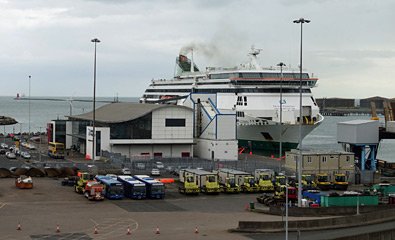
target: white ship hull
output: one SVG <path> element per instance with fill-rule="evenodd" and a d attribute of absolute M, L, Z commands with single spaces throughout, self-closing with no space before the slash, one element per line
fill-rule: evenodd
<path fill-rule="evenodd" d="M 237 137 L 239 141 L 239 145 L 247 147 L 249 145 L 248 141 L 251 141 L 252 147 L 253 149 L 266 150 L 273 150 L 278 149 L 279 144 L 280 140 L 280 124 L 273 125 L 267 124 L 269 125 L 237 125 Z M 298 147 L 299 137 L 299 125 L 292 124 L 294 125 L 282 125 L 282 134 L 281 139 L 283 147 L 283 151 L 286 151 L 290 149 Z M 302 139 L 305 137 L 319 125 L 319 123 L 311 125 L 302 125 Z"/>

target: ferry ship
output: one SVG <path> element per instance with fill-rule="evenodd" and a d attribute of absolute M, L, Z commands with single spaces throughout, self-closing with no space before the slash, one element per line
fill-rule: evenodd
<path fill-rule="evenodd" d="M 261 50 L 252 48 L 249 54 L 250 61 L 233 68 L 217 67 L 208 67 L 202 72 L 193 61 L 193 51 L 190 60 L 186 55 L 180 54 L 176 60 L 176 69 L 174 78 L 152 80 L 139 102 L 148 103 L 172 103 L 182 105 L 190 93 L 215 93 L 217 97 L 216 102 L 217 108 L 224 113 L 236 113 L 237 119 L 237 138 L 240 146 L 267 151 L 278 150 L 281 134 L 283 152 L 297 147 L 299 138 L 300 74 L 299 69 L 274 67 L 264 68 L 259 65 L 257 57 Z M 311 76 L 303 69 L 302 74 L 302 134 L 303 138 L 321 123 L 324 119 L 312 94 L 311 89 L 315 87 L 318 79 Z M 280 95 L 282 100 L 282 127 L 280 123 Z"/>

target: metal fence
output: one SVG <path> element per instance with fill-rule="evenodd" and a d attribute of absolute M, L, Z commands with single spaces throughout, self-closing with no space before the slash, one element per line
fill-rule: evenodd
<path fill-rule="evenodd" d="M 192 157 L 171 158 L 147 156 L 133 156 L 129 158 L 123 155 L 106 151 L 102 151 L 102 157 L 104 158 L 104 162 L 118 168 L 122 168 L 126 167 L 136 173 L 145 173 L 153 168 L 157 168 L 157 162 L 162 162 L 168 172 L 185 168 L 201 168 L 208 171 L 216 170 L 220 168 L 230 168 L 253 173 L 255 169 L 266 168 L 273 169 L 277 172 L 280 168 L 280 162 L 273 160 L 266 161 L 252 156 L 247 156 L 237 161 L 215 161 Z"/>

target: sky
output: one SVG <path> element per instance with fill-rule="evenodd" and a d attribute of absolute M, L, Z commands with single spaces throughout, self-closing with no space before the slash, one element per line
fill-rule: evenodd
<path fill-rule="evenodd" d="M 93 96 L 93 73 L 94 45 L 90 39 L 97 38 L 101 41 L 97 46 L 97 77 L 96 96 L 140 97 L 152 79 L 170 78 L 174 75 L 175 59 L 183 47 L 194 45 L 194 61 L 202 69 L 211 66 L 230 67 L 245 63 L 251 46 L 262 49 L 259 60 L 261 66 L 274 66 L 280 62 L 295 68 L 299 66 L 300 40 L 300 25 L 292 22 L 302 17 L 312 22 L 303 25 L 303 67 L 320 79 L 312 92 L 316 98 L 327 97 L 364 98 L 374 96 L 395 97 L 395 13 L 395 1 L 390 0 L 192 0 L 56 0 L 0 0 L 0 96 L 14 96 L 18 93 L 29 95 L 29 75 L 31 76 L 30 91 L 31 96 L 63 96 L 68 97 Z"/>

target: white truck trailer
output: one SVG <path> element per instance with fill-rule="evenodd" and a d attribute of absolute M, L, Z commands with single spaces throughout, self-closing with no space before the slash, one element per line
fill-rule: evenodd
<path fill-rule="evenodd" d="M 179 188 L 179 192 L 185 194 L 197 194 L 200 192 L 200 188 L 199 188 L 197 179 L 197 175 L 190 171 L 187 171 L 191 169 L 181 169 L 179 173 L 179 179 L 180 183 Z"/>
<path fill-rule="evenodd" d="M 240 171 L 226 168 L 222 168 L 215 171 L 217 173 L 220 185 L 221 185 L 221 191 L 225 192 L 226 193 L 238 193 L 240 192 L 240 188 L 236 181 L 236 174 L 234 174 Z"/>
<path fill-rule="evenodd" d="M 196 183 L 200 190 L 200 192 L 208 194 L 210 193 L 212 194 L 216 194 L 220 192 L 220 190 L 218 180 L 218 176 L 214 173 L 199 169 L 184 169 L 180 171 L 180 179 L 181 177 L 181 171 L 184 171 L 183 174 L 187 174 L 189 177 L 190 173 L 194 178 Z"/>

